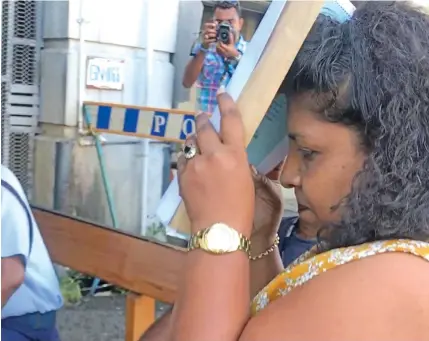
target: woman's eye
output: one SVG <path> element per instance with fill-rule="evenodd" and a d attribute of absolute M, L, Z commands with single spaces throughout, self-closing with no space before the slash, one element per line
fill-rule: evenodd
<path fill-rule="evenodd" d="M 301 148 L 298 149 L 298 150 L 304 160 L 309 161 L 310 161 L 315 158 L 316 152 L 309 149 Z"/>

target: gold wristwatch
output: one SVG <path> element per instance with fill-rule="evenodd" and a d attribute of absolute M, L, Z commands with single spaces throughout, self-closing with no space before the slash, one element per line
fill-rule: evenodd
<path fill-rule="evenodd" d="M 217 223 L 192 235 L 188 244 L 188 251 L 200 249 L 212 254 L 224 254 L 234 252 L 239 250 L 243 251 L 248 255 L 250 255 L 250 240 L 234 229 L 223 223 Z"/>

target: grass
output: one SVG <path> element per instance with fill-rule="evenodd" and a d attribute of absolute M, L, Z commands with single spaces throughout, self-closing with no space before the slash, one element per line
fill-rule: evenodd
<path fill-rule="evenodd" d="M 66 305 L 70 305 L 77 304 L 81 301 L 82 297 L 81 289 L 79 283 L 74 277 L 69 274 L 67 274 L 67 275 L 60 278 L 60 289 L 63 296 L 64 302 Z"/>

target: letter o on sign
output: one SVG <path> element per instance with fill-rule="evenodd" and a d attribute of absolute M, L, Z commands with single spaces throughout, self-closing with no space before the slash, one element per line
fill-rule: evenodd
<path fill-rule="evenodd" d="M 183 121 L 182 131 L 185 136 L 192 134 L 194 134 L 196 131 L 195 121 L 194 117 L 190 118 L 185 118 Z"/>

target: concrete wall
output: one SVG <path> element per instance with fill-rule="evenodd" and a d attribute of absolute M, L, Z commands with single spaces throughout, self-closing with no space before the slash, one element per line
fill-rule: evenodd
<path fill-rule="evenodd" d="M 111 221 L 102 181 L 100 168 L 95 149 L 89 137 L 80 137 L 76 130 L 77 116 L 81 112 L 78 106 L 79 72 L 79 32 L 80 0 L 43 2 L 44 10 L 44 46 L 41 59 L 41 89 L 42 97 L 40 122 L 42 133 L 36 140 L 35 184 L 33 202 L 42 206 L 59 210 L 108 225 Z M 101 57 L 124 60 L 125 70 L 123 91 L 84 89 L 84 100 L 122 103 L 132 105 L 145 105 L 146 86 L 151 88 L 151 105 L 166 108 L 173 107 L 173 91 L 174 69 L 171 59 L 176 50 L 176 38 L 179 16 L 179 0 L 151 1 L 151 17 L 163 20 L 154 20 L 151 29 L 154 52 L 154 69 L 151 83 L 146 85 L 145 64 L 146 60 L 146 30 L 144 1 L 138 0 L 112 1 L 94 0 L 83 0 L 83 15 L 85 22 L 83 26 L 85 65 L 87 57 Z M 107 141 L 103 146 L 107 173 L 112 191 L 120 228 L 133 233 L 139 233 L 141 220 L 143 152 L 142 140 L 111 135 L 103 135 Z M 148 216 L 153 215 L 159 202 L 164 184 L 165 165 L 170 163 L 165 159 L 167 144 L 151 143 L 149 159 Z"/>
<path fill-rule="evenodd" d="M 68 139 L 56 139 L 49 136 L 43 135 L 37 137 L 35 157 L 35 184 L 33 192 L 33 202 L 44 207 L 58 210 L 67 214 L 85 218 L 105 225 L 112 226 L 112 222 L 107 203 L 107 198 L 103 184 L 102 175 L 95 148 L 94 146 L 81 147 L 76 140 Z M 133 143 L 113 143 L 103 146 L 103 152 L 105 156 L 106 175 L 109 181 L 119 228 L 125 231 L 138 234 L 141 229 L 140 223 L 142 176 L 141 178 L 142 167 L 143 147 L 139 140 Z M 164 148 L 170 149 L 168 145 L 161 143 L 151 143 L 149 178 L 151 183 L 148 199 L 148 206 L 149 216 L 155 213 L 163 187 L 163 175 L 157 171 L 163 168 L 164 162 Z"/>
<path fill-rule="evenodd" d="M 125 60 L 125 83 L 123 91 L 85 89 L 85 100 L 116 102 L 143 106 L 145 99 L 145 62 L 146 54 L 144 1 L 136 0 L 127 0 L 123 2 L 96 0 L 83 0 L 83 17 L 85 21 L 83 28 L 85 63 L 87 57 L 101 57 Z M 44 48 L 42 54 L 42 66 L 41 89 L 43 94 L 41 122 L 71 126 L 75 126 L 79 111 L 77 104 L 79 77 L 79 26 L 77 22 L 79 15 L 79 0 L 64 2 L 44 2 Z M 169 1 L 151 1 L 151 16 L 163 20 L 154 20 L 151 34 L 153 34 L 154 61 L 153 82 L 149 85 L 156 95 L 154 99 L 158 106 L 171 107 L 173 103 L 173 91 L 174 67 L 170 60 L 176 49 L 176 36 L 179 14 L 179 0 Z"/>

